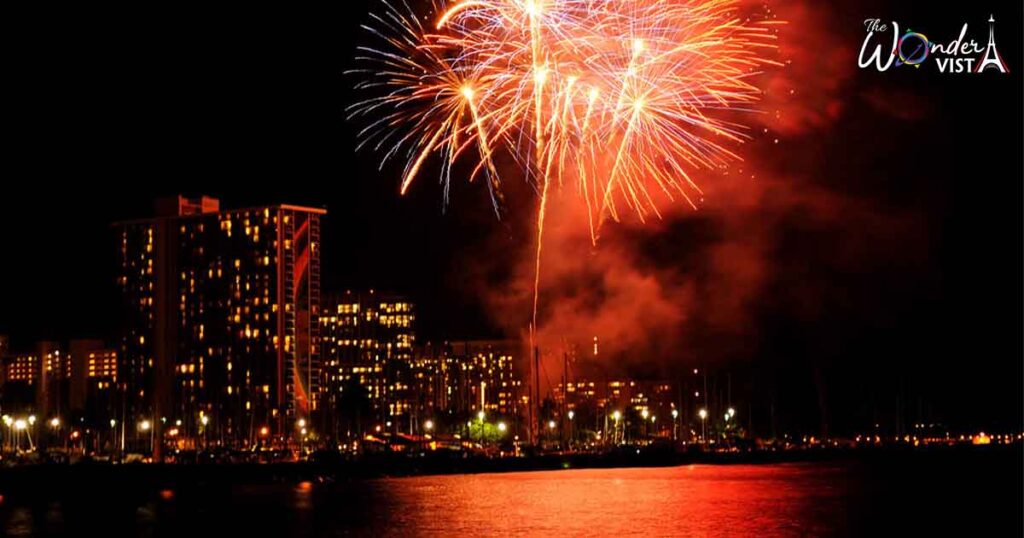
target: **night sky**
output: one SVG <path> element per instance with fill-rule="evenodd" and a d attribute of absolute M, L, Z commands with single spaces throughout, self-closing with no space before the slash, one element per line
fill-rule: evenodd
<path fill-rule="evenodd" d="M 15 347 L 29 347 L 37 338 L 116 337 L 115 249 L 109 223 L 151 215 L 154 198 L 181 193 L 219 196 L 223 208 L 283 202 L 326 207 L 323 268 L 325 291 L 374 288 L 409 294 L 418 304 L 421 339 L 501 336 L 509 331 L 482 293 L 480 279 L 500 287 L 504 275 L 489 268 L 512 263 L 530 241 L 523 217 L 494 218 L 481 183 L 453 185 L 451 206 L 442 207 L 440 188 L 426 176 L 406 197 L 398 197 L 396 167 L 376 168 L 381 154 L 353 151 L 359 125 L 346 122 L 344 108 L 356 100 L 347 75 L 371 1 L 336 2 L 335 12 L 206 9 L 46 10 L 12 13 L 4 102 L 7 165 L 0 205 L 0 334 L 10 334 Z M 800 105 L 821 115 L 752 142 L 750 151 L 774 178 L 802 177 L 793 190 L 860 210 L 829 215 L 812 203 L 780 203 L 777 211 L 754 210 L 744 222 L 771 213 L 770 248 L 759 257 L 765 276 L 744 306 L 743 323 L 689 319 L 687 353 L 660 353 L 642 372 L 663 375 L 716 360 L 736 371 L 734 384 L 757 404 L 773 399 L 796 427 L 817 425 L 820 407 L 828 407 L 834 429 L 853 428 L 901 395 L 908 416 L 960 424 L 1020 428 L 1022 405 L 1022 107 L 1021 2 L 985 2 L 938 10 L 930 2 L 872 2 L 819 7 L 788 29 L 801 47 L 793 59 L 822 67 L 805 71 L 810 99 Z M 1012 74 L 950 75 L 906 68 L 883 73 L 856 67 L 865 18 L 895 19 L 944 42 L 969 21 L 972 35 L 985 40 L 989 13 L 996 16 L 997 44 Z M 717 220 L 681 216 L 642 236 L 645 266 L 689 265 L 702 245 L 719 244 Z M 715 279 L 730 279 L 729 262 L 717 267 Z M 783 2 L 784 8 L 807 14 L 799 2 Z"/>

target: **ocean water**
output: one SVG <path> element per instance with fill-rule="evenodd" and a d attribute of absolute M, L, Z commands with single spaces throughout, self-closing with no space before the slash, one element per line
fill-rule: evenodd
<path fill-rule="evenodd" d="M 1021 467 L 976 462 L 955 464 L 944 461 L 914 464 L 846 462 L 745 465 L 693 465 L 665 468 L 596 469 L 375 479 L 371 480 L 281 482 L 263 485 L 209 484 L 141 494 L 114 491 L 99 484 L 78 493 L 20 502 L 8 497 L 0 505 L 0 527 L 7 536 L 55 535 L 60 536 L 490 536 L 876 536 L 969 533 L 1021 536 Z"/>

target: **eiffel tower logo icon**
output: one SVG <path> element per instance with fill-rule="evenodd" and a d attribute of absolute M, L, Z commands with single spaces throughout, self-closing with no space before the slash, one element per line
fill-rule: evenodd
<path fill-rule="evenodd" d="M 994 18 L 991 14 L 989 21 L 990 28 L 988 44 L 983 57 L 977 66 L 974 72 L 979 73 L 987 69 L 992 68 L 998 69 L 1002 73 L 1008 73 L 1009 71 L 996 48 L 994 36 Z"/>

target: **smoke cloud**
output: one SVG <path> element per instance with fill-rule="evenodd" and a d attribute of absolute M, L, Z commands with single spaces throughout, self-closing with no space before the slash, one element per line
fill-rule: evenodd
<path fill-rule="evenodd" d="M 605 221 L 596 245 L 592 244 L 585 205 L 570 183 L 562 186 L 549 199 L 541 265 L 539 314 L 536 341 L 550 377 L 541 381 L 545 387 L 557 378 L 564 352 L 580 359 L 595 359 L 606 374 L 638 373 L 658 376 L 717 361 L 755 359 L 767 313 L 784 310 L 800 319 L 823 315 L 822 308 L 838 291 L 821 275 L 862 270 L 870 253 L 899 251 L 902 240 L 919 232 L 918 224 L 904 215 L 884 213 L 838 191 L 821 177 L 828 174 L 827 164 L 816 161 L 813 137 L 843 119 L 846 87 L 852 73 L 852 52 L 827 41 L 829 28 L 823 12 L 801 2 L 785 2 L 775 8 L 777 17 L 790 23 L 780 31 L 778 59 L 785 65 L 763 75 L 760 84 L 765 90 L 760 113 L 743 115 L 742 121 L 751 126 L 752 141 L 736 150 L 747 159 L 727 168 L 700 171 L 694 175 L 704 194 L 698 210 L 678 201 L 660 206 L 662 217 L 644 221 L 625 213 L 622 222 Z M 501 231 L 516 243 L 477 257 L 471 277 L 498 325 L 509 335 L 528 341 L 534 278 L 536 205 Z M 820 254 L 794 253 L 794 244 L 819 246 Z M 913 249 L 905 249 L 897 259 L 913 258 Z M 593 356 L 593 338 L 598 340 L 598 354 Z M 536 203 L 535 192 L 522 197 Z"/>

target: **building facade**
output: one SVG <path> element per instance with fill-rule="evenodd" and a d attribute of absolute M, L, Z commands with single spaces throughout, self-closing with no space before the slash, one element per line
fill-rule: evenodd
<path fill-rule="evenodd" d="M 85 419 L 87 424 L 102 425 L 112 419 L 124 420 L 119 406 L 122 402 L 117 393 L 119 364 L 117 350 L 106 346 L 101 340 L 83 339 L 70 341 L 69 350 L 71 368 L 69 402 L 72 416 L 78 416 Z"/>
<path fill-rule="evenodd" d="M 513 416 L 519 412 L 519 395 L 521 387 L 521 377 L 516 374 L 516 364 L 519 359 L 523 344 L 517 340 L 477 340 L 451 343 L 451 354 L 454 360 L 448 361 L 446 388 L 448 395 L 447 407 L 458 412 L 475 414 L 481 410 L 486 413 Z"/>
<path fill-rule="evenodd" d="M 29 411 L 40 416 L 62 416 L 68 413 L 70 409 L 69 397 L 71 372 L 70 357 L 56 341 L 40 341 L 28 352 L 7 352 L 2 361 L 3 365 L 3 403 L 7 408 L 23 411 Z"/>
<path fill-rule="evenodd" d="M 326 298 L 324 312 L 321 317 L 322 349 L 324 376 L 329 412 L 324 415 L 325 426 L 338 438 L 347 438 L 365 432 L 378 430 L 409 431 L 411 424 L 415 424 L 418 410 L 414 371 L 415 311 L 413 303 L 403 297 L 370 291 L 363 293 L 348 292 Z"/>
<path fill-rule="evenodd" d="M 630 424 L 637 431 L 649 436 L 669 436 L 675 434 L 676 420 L 681 412 L 680 401 L 681 397 L 676 384 L 665 381 L 621 378 L 599 380 L 591 378 L 579 377 L 564 383 L 560 382 L 553 388 L 553 405 L 550 416 L 541 417 L 545 420 L 554 420 L 565 427 L 569 412 L 573 413 L 573 419 L 578 428 L 609 432 L 614 430 L 618 421 Z"/>
<path fill-rule="evenodd" d="M 325 210 L 283 204 L 222 211 L 216 199 L 178 197 L 159 204 L 156 218 L 118 223 L 119 283 L 124 308 L 123 333 L 119 349 L 118 388 L 125 394 L 126 421 L 181 422 L 180 433 L 210 435 L 207 429 L 226 442 L 250 441 L 265 427 L 275 435 L 289 435 L 294 424 L 317 410 L 320 392 L 320 220 Z"/>

